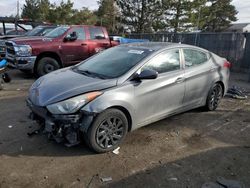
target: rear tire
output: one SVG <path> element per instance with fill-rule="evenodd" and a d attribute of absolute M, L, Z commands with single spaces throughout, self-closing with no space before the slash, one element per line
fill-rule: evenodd
<path fill-rule="evenodd" d="M 223 90 L 221 84 L 217 83 L 215 84 L 214 84 L 212 88 L 210 90 L 208 94 L 208 96 L 206 102 L 206 110 L 211 111 L 212 111 L 216 110 L 222 98 L 223 94 Z"/>
<path fill-rule="evenodd" d="M 85 141 L 89 148 L 98 153 L 102 153 L 106 152 L 111 151 L 118 147 L 119 145 L 124 139 L 127 133 L 128 129 L 128 121 L 124 113 L 117 109 L 108 109 L 98 115 L 95 119 L 85 135 L 84 136 Z"/>
<path fill-rule="evenodd" d="M 44 57 L 39 60 L 35 71 L 37 76 L 39 77 L 49 73 L 56 70 L 60 68 L 60 64 L 59 63 L 56 59 L 49 57 Z"/>

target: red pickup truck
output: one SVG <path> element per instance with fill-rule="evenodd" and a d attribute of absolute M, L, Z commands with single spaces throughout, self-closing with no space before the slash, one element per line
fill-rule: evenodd
<path fill-rule="evenodd" d="M 58 27 L 42 37 L 34 37 L 16 38 L 6 42 L 6 58 L 9 65 L 18 69 L 24 72 L 34 72 L 37 76 L 41 76 L 60 68 L 76 64 L 83 60 L 100 51 L 113 46 L 118 45 L 119 42 L 111 41 L 108 35 L 107 31 L 104 27 L 92 26 L 88 26 L 85 25 L 81 26 L 62 26 Z"/>

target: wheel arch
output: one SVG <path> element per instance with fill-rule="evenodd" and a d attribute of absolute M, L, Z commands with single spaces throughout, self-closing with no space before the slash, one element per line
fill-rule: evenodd
<path fill-rule="evenodd" d="M 122 106 L 114 105 L 116 106 L 111 106 L 106 109 L 117 109 L 124 113 L 128 121 L 128 131 L 129 133 L 132 129 L 132 118 L 128 110 Z"/>
<path fill-rule="evenodd" d="M 225 87 L 224 83 L 220 80 L 220 81 L 215 82 L 215 84 L 220 84 L 222 88 L 223 94 L 224 97 L 225 93 Z"/>
<path fill-rule="evenodd" d="M 61 69 L 63 66 L 63 65 L 62 61 L 60 57 L 57 53 L 53 52 L 49 52 L 49 51 L 47 52 L 43 52 L 38 55 L 36 59 L 33 72 L 36 73 L 36 69 L 38 65 L 38 63 L 42 58 L 47 57 L 53 58 L 57 60 L 60 66 Z"/>

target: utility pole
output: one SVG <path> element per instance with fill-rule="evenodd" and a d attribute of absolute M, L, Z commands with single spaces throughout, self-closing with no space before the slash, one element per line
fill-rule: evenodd
<path fill-rule="evenodd" d="M 15 20 L 15 29 L 17 35 L 18 33 L 17 22 L 19 18 L 19 0 L 17 0 L 17 14 Z"/>
<path fill-rule="evenodd" d="M 20 3 L 19 5 L 19 0 L 17 0 L 17 13 L 16 17 L 18 20 L 19 16 L 19 7 Z"/>

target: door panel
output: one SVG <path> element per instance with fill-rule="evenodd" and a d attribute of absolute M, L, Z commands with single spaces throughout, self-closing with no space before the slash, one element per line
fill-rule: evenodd
<path fill-rule="evenodd" d="M 184 82 L 177 80 L 183 76 L 184 72 L 183 70 L 179 70 L 171 73 L 167 73 L 158 77 L 157 79 L 151 80 L 144 80 L 139 83 L 135 83 L 134 86 L 136 102 L 136 115 L 140 121 L 138 124 L 142 124 L 145 122 L 150 121 L 154 119 L 157 119 L 170 113 L 181 108 L 184 95 L 185 85 L 184 87 Z"/>
<path fill-rule="evenodd" d="M 110 41 L 107 37 L 106 39 L 105 33 L 102 27 L 95 27 L 91 26 L 90 28 L 89 26 L 89 34 L 90 38 L 89 42 L 91 45 L 91 52 L 90 50 L 91 55 L 97 53 L 110 47 L 111 46 Z"/>
<path fill-rule="evenodd" d="M 152 80 L 141 80 L 141 82 L 137 82 L 134 84 L 136 103 L 136 115 L 139 120 L 139 124 L 143 125 L 145 122 L 152 121 L 159 119 L 181 108 L 184 95 L 185 88 L 184 77 L 184 71 L 181 67 L 180 62 L 180 56 L 179 49 L 173 49 L 162 52 L 154 57 L 141 68 L 138 72 L 139 72 L 145 69 L 152 69 L 158 72 L 159 74 L 157 78 Z"/>
<path fill-rule="evenodd" d="M 206 98 L 208 91 L 210 88 L 212 80 L 211 77 L 211 58 L 210 60 L 208 54 L 198 51 L 191 49 L 194 53 L 189 54 L 190 56 L 189 58 L 187 54 L 185 57 L 185 50 L 190 50 L 188 49 L 183 49 L 183 51 L 185 62 L 185 75 L 184 73 L 185 81 L 185 94 L 184 98 L 183 103 L 184 106 L 197 105 L 201 104 L 202 101 Z M 200 56 L 204 53 L 204 57 Z"/>
<path fill-rule="evenodd" d="M 86 43 L 85 34 L 84 30 L 82 27 L 78 27 L 70 30 L 67 34 L 71 34 L 72 32 L 76 32 L 78 37 L 77 40 L 73 41 L 64 41 L 60 47 L 61 48 L 60 50 L 62 54 L 64 57 L 64 61 L 66 65 L 70 65 L 78 63 L 83 60 L 89 57 L 88 47 Z"/>

